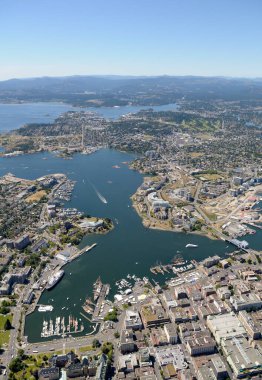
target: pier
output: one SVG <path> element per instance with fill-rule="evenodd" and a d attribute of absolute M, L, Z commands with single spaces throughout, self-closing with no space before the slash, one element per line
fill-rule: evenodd
<path fill-rule="evenodd" d="M 86 252 L 88 252 L 90 251 L 97 246 L 97 243 L 95 243 L 90 246 L 86 246 L 74 254 L 68 261 L 64 262 L 61 264 L 57 265 L 56 269 L 60 270 L 63 267 L 69 263 L 76 259 L 81 255 Z M 38 303 L 39 300 L 42 294 L 45 289 L 45 287 L 42 288 L 42 289 L 35 291 L 34 290 L 35 297 L 31 305 L 29 305 L 29 307 L 27 311 L 26 310 L 26 315 L 28 315 L 34 312 L 37 306 L 41 306 Z"/>
<path fill-rule="evenodd" d="M 81 322 L 80 326 L 79 323 L 78 319 L 71 316 L 69 316 L 68 323 L 68 325 L 65 321 L 65 317 L 56 317 L 55 320 L 50 319 L 49 321 L 45 320 L 43 321 L 43 325 L 41 334 L 41 338 L 42 337 L 62 336 L 63 337 L 67 335 L 81 332 L 84 330 L 84 326 Z"/>
<path fill-rule="evenodd" d="M 258 229 L 262 230 L 262 226 L 260 223 L 260 225 L 253 223 L 248 223 L 246 222 L 245 224 L 252 226 Z"/>
<path fill-rule="evenodd" d="M 88 252 L 92 250 L 93 248 L 97 246 L 97 243 L 95 243 L 90 246 L 86 246 L 83 248 L 78 252 L 77 253 L 77 257 L 82 254 L 86 252 Z"/>
<path fill-rule="evenodd" d="M 80 312 L 80 315 L 84 318 L 89 322 L 92 323 L 92 320 L 84 314 L 85 313 Z"/>
<path fill-rule="evenodd" d="M 102 304 L 106 297 L 109 292 L 110 288 L 110 285 L 108 284 L 103 284 L 97 302 L 92 318 L 92 322 L 101 322 L 101 317 L 99 316 L 101 309 Z"/>
<path fill-rule="evenodd" d="M 90 246 L 88 246 L 88 245 L 83 248 L 74 254 L 68 261 L 64 263 L 61 267 L 64 265 L 65 265 L 69 262 L 71 262 L 76 259 L 81 255 L 86 252 L 88 252 L 92 250 L 93 248 L 97 246 L 97 243 L 95 243 Z"/>

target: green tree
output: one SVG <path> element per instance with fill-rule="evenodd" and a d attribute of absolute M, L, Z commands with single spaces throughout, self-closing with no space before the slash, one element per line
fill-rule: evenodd
<path fill-rule="evenodd" d="M 24 357 L 24 350 L 23 349 L 19 349 L 17 353 L 17 356 L 21 359 L 25 358 Z"/>
<path fill-rule="evenodd" d="M 8 330 L 12 329 L 12 325 L 9 319 L 7 318 L 4 324 L 4 330 Z"/>
<path fill-rule="evenodd" d="M 5 300 L 2 301 L 2 306 L 7 307 L 11 306 L 11 303 L 9 301 Z"/>
<path fill-rule="evenodd" d="M 10 313 L 10 308 L 8 307 L 3 306 L 1 307 L 0 308 L 0 314 L 4 314 L 5 315 Z"/>
<path fill-rule="evenodd" d="M 9 369 L 13 372 L 16 373 L 24 369 L 25 368 L 25 364 L 22 362 L 21 358 L 17 357 L 17 358 L 12 359 L 9 365 Z"/>
<path fill-rule="evenodd" d="M 92 343 L 92 347 L 94 348 L 98 348 L 102 345 L 101 344 L 98 339 L 94 339 Z"/>
<path fill-rule="evenodd" d="M 8 378 L 8 380 L 16 380 L 16 378 L 13 372 L 10 372 Z"/>
<path fill-rule="evenodd" d="M 118 317 L 118 312 L 116 308 L 114 307 L 112 311 L 108 312 L 104 319 L 106 321 L 112 321 L 117 322 L 118 320 L 117 315 Z"/>
<path fill-rule="evenodd" d="M 108 342 L 107 342 L 103 344 L 102 349 L 102 354 L 103 352 L 107 356 L 110 361 L 112 361 L 113 357 L 113 348 L 114 348 L 112 343 Z"/>

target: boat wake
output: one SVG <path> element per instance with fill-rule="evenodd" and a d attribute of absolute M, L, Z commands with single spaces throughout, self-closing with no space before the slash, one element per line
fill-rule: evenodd
<path fill-rule="evenodd" d="M 92 186 L 96 194 L 101 201 L 102 203 L 106 204 L 108 203 L 105 197 L 98 191 L 96 187 L 92 184 Z"/>
<path fill-rule="evenodd" d="M 99 199 L 105 204 L 107 204 L 108 203 L 106 199 L 98 190 L 94 188 L 95 191 Z"/>
<path fill-rule="evenodd" d="M 88 178 L 87 180 L 88 182 L 95 192 L 97 196 L 101 201 L 102 203 L 106 204 L 108 203 L 106 199 L 97 189 L 93 183 L 92 184 Z"/>

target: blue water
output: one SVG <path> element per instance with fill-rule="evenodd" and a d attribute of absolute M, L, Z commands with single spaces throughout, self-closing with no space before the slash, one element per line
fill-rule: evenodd
<path fill-rule="evenodd" d="M 95 107 L 84 108 L 74 107 L 73 106 L 61 103 L 28 103 L 24 104 L 0 104 L 0 132 L 7 132 L 20 127 L 25 124 L 32 123 L 50 123 L 61 114 L 68 111 L 75 111 L 86 110 L 96 112 L 107 119 L 116 119 L 123 115 L 130 113 L 135 113 L 142 109 L 147 109 L 152 108 L 157 111 L 176 110 L 177 106 L 174 104 L 150 107 L 136 106 L 106 107 L 95 108 Z"/>
<path fill-rule="evenodd" d="M 65 267 L 65 275 L 61 282 L 50 292 L 44 292 L 40 300 L 42 304 L 53 303 L 54 311 L 44 316 L 53 318 L 64 315 L 67 319 L 70 314 L 80 319 L 84 297 L 92 293 L 92 284 L 100 274 L 103 281 L 112 284 L 111 298 L 115 291 L 114 283 L 121 278 L 125 277 L 128 273 L 151 277 L 150 266 L 157 262 L 168 263 L 178 251 L 188 260 L 193 259 L 201 260 L 209 255 L 218 254 L 223 256 L 225 252 L 232 252 L 232 246 L 227 247 L 222 241 L 211 240 L 203 236 L 153 230 L 149 230 L 143 227 L 141 220 L 131 205 L 130 197 L 141 183 L 143 179 L 142 175 L 137 172 L 130 170 L 124 162 L 133 160 L 134 156 L 124 153 L 105 149 L 88 156 L 78 154 L 74 156 L 72 160 L 64 160 L 49 153 L 45 153 L 8 158 L 0 158 L 0 176 L 10 172 L 20 177 L 34 179 L 46 174 L 57 173 L 65 173 L 70 178 L 77 181 L 72 198 L 68 206 L 75 207 L 91 215 L 111 218 L 116 226 L 108 235 L 89 235 L 84 238 L 80 246 L 97 242 L 97 247 L 89 254 L 85 254 L 72 263 Z M 51 122 L 62 113 L 71 110 L 79 110 L 68 105 L 57 103 L 32 103 L 34 104 L 10 105 L 0 104 L 0 131 L 15 129 L 26 123 L 39 122 Z M 44 314 L 35 312 L 26 319 L 26 333 L 31 342 L 39 341 Z M 96 111 L 106 118 L 114 119 L 131 112 L 135 112 L 149 107 L 137 107 L 130 106 L 115 108 L 88 108 L 88 110 Z M 261 230 L 255 235 L 247 238 L 252 248 L 261 249 Z M 176 105 L 152 107 L 156 110 L 176 110 Z M 108 200 L 107 204 L 102 203 L 96 193 L 95 188 Z M 198 248 L 192 250 L 184 248 L 187 243 L 198 244 Z M 84 320 L 85 328 L 84 334 L 90 331 L 90 324 Z M 159 275 L 157 281 L 161 282 L 165 281 L 166 276 Z M 113 169 L 114 165 L 119 165 L 121 169 Z M 69 310 L 61 310 L 63 306 L 68 306 Z M 65 300 L 69 295 L 70 301 Z"/>
<path fill-rule="evenodd" d="M 16 129 L 27 123 L 49 123 L 51 122 L 62 113 L 72 110 L 80 110 L 80 108 L 75 108 L 69 105 L 64 104 L 60 103 L 29 103 L 27 104 L 0 104 L 0 132 L 6 132 L 11 130 Z"/>
<path fill-rule="evenodd" d="M 88 214 L 95 216 L 108 217 L 113 220 L 115 227 L 111 232 L 105 235 L 88 235 L 82 241 L 81 246 L 94 243 L 98 244 L 96 248 L 65 267 L 65 276 L 53 290 L 44 292 L 40 300 L 41 305 L 50 303 L 55 306 L 53 312 L 44 314 L 37 311 L 30 315 L 26 320 L 26 334 L 32 342 L 39 341 L 43 322 L 43 318 L 62 316 L 68 318 L 69 314 L 81 319 L 83 301 L 87 295 L 92 296 L 92 284 L 100 274 L 103 281 L 110 283 L 112 287 L 111 296 L 115 293 L 114 283 L 128 274 L 135 274 L 141 277 L 145 276 L 152 277 L 150 267 L 158 261 L 169 263 L 179 250 L 186 260 L 194 259 L 201 260 L 210 255 L 218 254 L 223 256 L 225 252 L 232 252 L 232 247 L 227 248 L 223 241 L 211 240 L 203 236 L 146 229 L 132 206 L 130 197 L 142 182 L 143 176 L 137 172 L 129 169 L 127 164 L 122 163 L 132 160 L 135 156 L 113 150 L 103 149 L 89 156 L 79 154 L 75 155 L 72 160 L 64 160 L 48 153 L 44 153 L 8 158 L 0 158 L 0 175 L 10 172 L 21 177 L 32 179 L 51 173 L 65 173 L 70 178 L 77 181 L 71 200 L 67 205 L 71 207 L 76 207 Z M 98 190 L 107 200 L 107 204 L 101 202 L 94 188 Z M 198 244 L 198 248 L 192 249 L 184 248 L 187 243 Z M 90 331 L 90 324 L 84 320 L 85 328 L 84 334 Z M 164 282 L 167 275 L 158 275 L 157 281 Z M 120 170 L 112 167 L 116 165 L 120 166 Z M 68 306 L 69 310 L 61 309 Z M 66 297 L 70 297 L 69 302 Z"/>

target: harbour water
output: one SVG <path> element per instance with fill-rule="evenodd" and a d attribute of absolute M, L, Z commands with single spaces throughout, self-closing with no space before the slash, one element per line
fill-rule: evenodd
<path fill-rule="evenodd" d="M 142 109 L 147 109 L 152 108 L 157 111 L 174 110 L 178 107 L 176 104 L 172 104 L 152 107 L 132 106 L 108 107 L 98 107 L 100 108 L 92 107 L 86 108 L 74 107 L 68 104 L 60 103 L 25 103 L 23 104 L 0 104 L 0 133 L 6 132 L 18 128 L 27 123 L 50 123 L 61 114 L 68 111 L 79 111 L 83 110 L 95 112 L 107 119 L 116 119 L 123 115 L 130 113 L 135 113 Z"/>
<path fill-rule="evenodd" d="M 48 153 L 44 153 L 7 158 L 0 158 L 0 176 L 10 172 L 20 177 L 34 179 L 46 174 L 57 173 L 64 173 L 71 179 L 77 181 L 71 201 L 65 205 L 69 207 L 75 207 L 88 214 L 100 217 L 110 217 L 114 223 L 114 229 L 106 235 L 87 235 L 81 243 L 80 247 L 97 243 L 98 245 L 91 251 L 82 255 L 76 260 L 64 267 L 65 275 L 55 288 L 50 291 L 45 291 L 39 301 L 40 304 L 53 305 L 53 311 L 42 313 L 37 311 L 27 317 L 25 331 L 29 341 L 36 342 L 45 339 L 41 337 L 43 321 L 63 317 L 68 321 L 70 315 L 74 318 L 83 319 L 78 323 L 83 323 L 85 330 L 78 335 L 82 335 L 91 331 L 92 327 L 80 314 L 83 310 L 82 306 L 87 295 L 92 296 L 92 284 L 100 274 L 103 282 L 110 283 L 111 287 L 110 298 L 116 293 L 115 282 L 129 274 L 152 277 L 149 268 L 157 262 L 168 263 L 177 253 L 181 253 L 186 260 L 194 259 L 200 260 L 210 255 L 218 254 L 222 256 L 227 252 L 231 252 L 232 248 L 221 241 L 211 240 L 203 236 L 150 230 L 143 227 L 141 220 L 132 207 L 130 197 L 142 182 L 142 175 L 129 169 L 127 164 L 122 163 L 131 161 L 134 157 L 130 154 L 104 149 L 90 155 L 75 155 L 72 160 L 65 160 Z M 33 104 L 12 105 L 0 104 L 0 132 L 17 128 L 25 123 L 40 122 L 51 122 L 61 113 L 72 109 L 77 110 L 69 105 L 57 103 L 37 103 Z M 129 107 L 89 109 L 99 113 L 106 118 L 117 118 L 124 114 L 135 112 L 144 107 Z M 256 234 L 246 238 L 253 249 L 261 249 L 262 230 L 258 230 Z M 158 111 L 175 109 L 176 105 L 152 107 Z M 153 277 L 160 282 L 164 282 L 168 274 Z M 197 244 L 198 248 L 190 249 L 184 248 L 188 243 Z"/>
<path fill-rule="evenodd" d="M 143 227 L 141 220 L 131 205 L 130 197 L 142 182 L 142 175 L 135 171 L 129 169 L 126 163 L 132 160 L 134 156 L 113 150 L 103 149 L 91 155 L 76 154 L 72 160 L 64 160 L 48 153 L 44 153 L 8 158 L 0 158 L 0 175 L 10 172 L 18 176 L 31 179 L 52 173 L 66 173 L 70 179 L 77 181 L 71 201 L 65 204 L 69 207 L 75 207 L 88 214 L 100 217 L 108 217 L 113 220 L 115 227 L 111 232 L 105 235 L 87 235 L 81 243 L 80 247 L 97 243 L 96 247 L 89 252 L 82 255 L 76 260 L 64 267 L 65 275 L 55 288 L 50 291 L 45 291 L 40 299 L 39 303 L 46 305 L 51 304 L 54 308 L 52 312 L 41 313 L 36 311 L 26 318 L 25 331 L 29 341 L 34 342 L 42 340 L 40 336 L 44 319 L 63 317 L 68 321 L 69 315 L 75 318 L 81 318 L 84 325 L 84 330 L 80 335 L 90 332 L 92 326 L 79 314 L 83 311 L 82 306 L 87 295 L 92 296 L 92 285 L 99 275 L 103 282 L 110 283 L 111 287 L 110 298 L 116 293 L 115 282 L 130 273 L 141 277 L 145 276 L 152 277 L 149 268 L 157 262 L 168 263 L 178 252 L 182 254 L 186 260 L 194 259 L 200 260 L 210 255 L 219 254 L 232 251 L 232 247 L 227 248 L 224 242 L 210 239 L 197 235 L 150 230 Z M 167 274 L 154 277 L 157 281 L 164 282 Z M 199 248 L 189 249 L 185 248 L 188 243 L 197 244 Z M 102 202 L 95 189 L 105 198 L 107 203 Z M 120 166 L 119 170 L 113 166 Z"/>
<path fill-rule="evenodd" d="M 61 103 L 26 103 L 22 104 L 0 104 L 0 133 L 7 132 L 18 128 L 27 123 L 49 123 L 51 122 L 62 113 L 72 110 L 80 110 L 80 108 L 75 108 L 70 105 L 65 104 Z"/>

